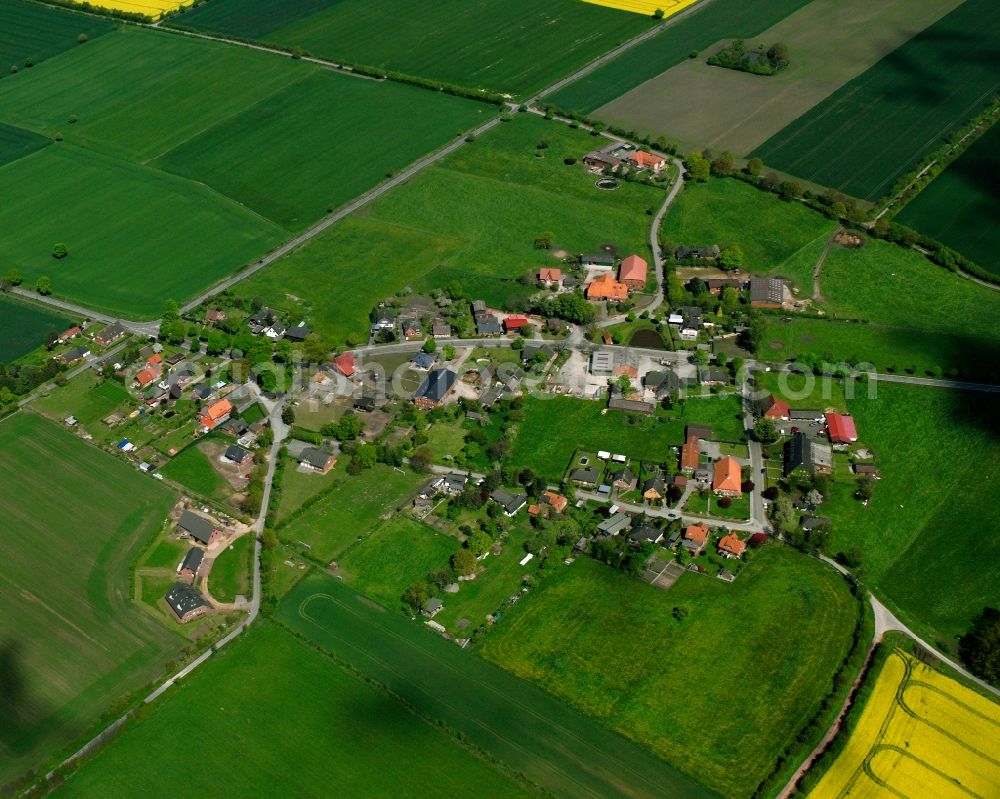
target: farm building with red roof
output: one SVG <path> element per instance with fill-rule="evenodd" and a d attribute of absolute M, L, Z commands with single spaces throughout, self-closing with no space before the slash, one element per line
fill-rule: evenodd
<path fill-rule="evenodd" d="M 354 356 L 348 352 L 344 352 L 334 358 L 333 361 L 334 366 L 346 377 L 350 378 L 354 375 L 356 368 L 356 362 Z"/>
<path fill-rule="evenodd" d="M 837 413 L 826 413 L 825 418 L 831 443 L 851 443 L 856 442 L 858 438 L 854 421 L 851 416 Z"/>
<path fill-rule="evenodd" d="M 638 291 L 644 289 L 647 277 L 648 265 L 646 261 L 637 255 L 633 254 L 625 258 L 622 262 L 619 268 L 619 281 L 627 286 L 630 291 Z"/>
<path fill-rule="evenodd" d="M 742 496 L 741 478 L 742 472 L 740 465 L 731 455 L 717 461 L 714 467 L 713 484 L 713 491 L 716 495 L 738 497 Z"/>

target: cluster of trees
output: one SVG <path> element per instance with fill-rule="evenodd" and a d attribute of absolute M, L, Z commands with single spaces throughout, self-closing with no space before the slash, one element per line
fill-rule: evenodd
<path fill-rule="evenodd" d="M 784 43 L 778 42 L 765 50 L 763 43 L 753 50 L 747 50 L 744 41 L 738 39 L 732 41 L 729 45 L 707 59 L 708 64 L 759 75 L 773 75 L 789 66 L 790 62 L 790 55 L 789 48 Z"/>
<path fill-rule="evenodd" d="M 531 310 L 536 313 L 549 317 L 554 317 L 578 324 L 588 324 L 594 320 L 596 315 L 596 308 L 579 292 L 565 292 L 552 297 L 542 296 L 534 301 Z"/>
<path fill-rule="evenodd" d="M 994 685 L 1000 685 L 1000 610 L 986 606 L 974 620 L 968 632 L 959 639 L 959 653 L 962 660 L 971 672 Z"/>

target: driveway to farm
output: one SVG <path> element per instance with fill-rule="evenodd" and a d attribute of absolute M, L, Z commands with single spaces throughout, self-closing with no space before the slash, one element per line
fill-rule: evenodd
<path fill-rule="evenodd" d="M 686 524 L 707 522 L 720 527 L 748 533 L 760 532 L 763 528 L 756 520 L 742 521 L 725 520 L 712 517 L 688 514 L 666 508 L 657 508 L 619 501 L 613 501 L 620 508 L 633 514 L 643 514 L 660 518 L 679 519 Z M 576 490 L 577 497 L 598 502 L 610 502 L 609 498 L 596 492 L 581 490 Z"/>

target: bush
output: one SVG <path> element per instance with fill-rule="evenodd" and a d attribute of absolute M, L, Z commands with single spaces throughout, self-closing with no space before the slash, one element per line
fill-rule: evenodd
<path fill-rule="evenodd" d="M 720 508 L 727 508 L 731 507 L 732 503 L 732 498 L 728 496 L 722 496 L 717 499 L 717 503 Z"/>
<path fill-rule="evenodd" d="M 58 243 L 53 246 L 52 256 L 56 259 L 61 259 L 67 257 L 68 253 L 68 247 L 63 243 Z"/>

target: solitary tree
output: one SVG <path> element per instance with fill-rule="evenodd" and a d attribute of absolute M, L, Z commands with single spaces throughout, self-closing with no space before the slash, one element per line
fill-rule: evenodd
<path fill-rule="evenodd" d="M 53 247 L 52 255 L 56 259 L 61 259 L 65 258 L 68 254 L 68 250 L 67 246 L 63 243 L 56 243 Z"/>
<path fill-rule="evenodd" d="M 454 570 L 460 575 L 464 576 L 472 574 L 476 568 L 476 558 L 472 551 L 468 549 L 463 548 L 456 551 L 451 558 L 451 564 Z"/>
<path fill-rule="evenodd" d="M 722 249 L 718 257 L 717 261 L 720 267 L 727 270 L 734 271 L 738 269 L 743 265 L 744 254 L 742 249 L 738 244 L 733 244 Z"/>
<path fill-rule="evenodd" d="M 5 282 L 13 286 L 19 286 L 23 281 L 23 275 L 15 268 L 10 268 L 7 272 L 4 278 Z"/>
<path fill-rule="evenodd" d="M 468 547 L 477 558 L 487 553 L 492 548 L 493 540 L 487 533 L 482 530 L 475 530 L 467 539 L 467 543 Z"/>
<path fill-rule="evenodd" d="M 35 287 L 38 294 L 45 295 L 51 295 L 53 287 L 51 279 L 46 276 L 42 276 L 37 279 Z"/>
<path fill-rule="evenodd" d="M 775 424 L 771 419 L 765 418 L 760 418 L 754 425 L 753 432 L 756 439 L 763 444 L 768 445 L 775 443 L 779 439 L 779 434 Z"/>
<path fill-rule="evenodd" d="M 437 347 L 436 341 L 432 338 L 428 338 L 423 345 L 422 349 L 424 353 L 431 354 L 435 352 Z"/>
<path fill-rule="evenodd" d="M 442 356 L 444 360 L 449 361 L 455 358 L 456 352 L 455 347 L 449 344 L 445 345 L 442 351 Z"/>
<path fill-rule="evenodd" d="M 763 161 L 758 157 L 754 157 L 749 160 L 745 168 L 747 174 L 754 177 L 758 177 L 761 173 L 763 169 Z"/>

